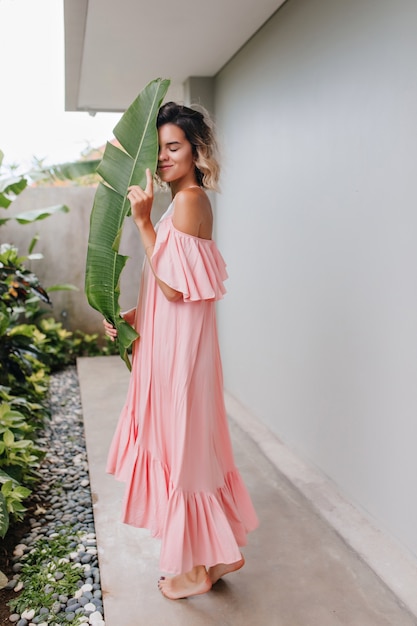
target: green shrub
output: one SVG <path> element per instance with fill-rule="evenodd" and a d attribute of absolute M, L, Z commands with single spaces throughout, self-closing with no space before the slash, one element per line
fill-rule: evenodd
<path fill-rule="evenodd" d="M 0 244 L 0 537 L 4 537 L 12 521 L 22 519 L 25 509 L 24 502 L 30 494 L 43 453 L 35 444 L 37 435 L 49 414 L 47 396 L 50 372 L 74 363 L 77 356 L 114 353 L 114 345 L 107 341 L 103 349 L 99 348 L 99 336 L 67 331 L 52 318 L 45 319 L 46 309 L 51 303 L 48 295 L 35 274 L 24 266 L 27 260 L 41 257 L 32 253 L 38 238 L 37 235 L 31 242 L 27 256 L 20 256 L 16 247 L 8 243 Z M 6 217 L 5 212 L 31 180 L 64 178 L 71 179 L 93 174 L 99 162 L 94 160 L 64 164 L 45 169 L 40 163 L 26 176 L 7 171 L 3 164 L 3 154 L 0 149 L 0 226 L 11 220 L 24 224 L 41 220 L 59 211 L 68 212 L 68 207 L 62 205 L 25 212 Z M 53 290 L 70 286 L 55 286 Z"/>
<path fill-rule="evenodd" d="M 6 402 L 1 402 L 0 408 L 0 537 L 4 537 L 8 529 L 10 521 L 21 521 L 26 510 L 23 502 L 31 493 L 31 489 L 23 485 L 32 485 L 37 478 L 37 470 L 44 453 L 33 441 L 36 431 L 36 427 L 28 422 L 25 415 L 18 411 L 10 404 Z"/>

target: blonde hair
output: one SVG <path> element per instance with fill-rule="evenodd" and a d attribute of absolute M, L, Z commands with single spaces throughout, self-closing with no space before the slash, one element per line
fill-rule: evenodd
<path fill-rule="evenodd" d="M 205 189 L 210 190 L 218 191 L 218 182 L 220 174 L 220 167 L 217 155 L 217 144 L 214 133 L 213 123 L 205 109 L 199 105 L 194 108 L 190 108 L 173 102 L 169 102 L 161 106 L 157 119 L 157 127 L 158 129 L 165 124 L 170 123 L 174 124 L 181 128 L 192 147 L 194 157 L 195 171 L 198 184 Z"/>

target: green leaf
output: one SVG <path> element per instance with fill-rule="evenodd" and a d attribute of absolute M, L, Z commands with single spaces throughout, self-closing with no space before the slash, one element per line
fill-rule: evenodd
<path fill-rule="evenodd" d="M 53 165 L 39 169 L 35 169 L 28 174 L 31 178 L 38 181 L 43 180 L 72 180 L 95 173 L 100 162 L 100 159 L 90 159 L 90 160 L 71 162 Z"/>
<path fill-rule="evenodd" d="M 36 331 L 35 325 L 31 324 L 32 325 L 26 324 L 21 324 L 11 328 L 8 334 L 9 337 L 15 337 L 17 336 L 22 337 L 26 337 L 32 339 Z"/>
<path fill-rule="evenodd" d="M 39 239 L 39 234 L 36 234 L 32 239 L 29 246 L 28 251 L 28 255 L 32 254 L 35 247 Z"/>
<path fill-rule="evenodd" d="M 15 439 L 13 432 L 8 429 L 8 430 L 5 431 L 3 435 L 3 440 L 6 446 L 9 447 L 13 446 Z"/>
<path fill-rule="evenodd" d="M 158 153 L 158 138 L 156 126 L 157 113 L 170 84 L 169 80 L 157 79 L 148 84 L 126 111 L 114 129 L 114 135 L 124 150 L 108 143 L 101 162 L 97 170 L 104 180 L 97 188 L 90 220 L 90 229 L 87 258 L 85 290 L 89 304 L 98 311 L 117 328 L 120 353 L 130 370 L 130 363 L 127 354 L 127 349 L 138 336 L 135 330 L 121 318 L 119 301 L 121 273 L 127 261 L 127 257 L 119 254 L 119 243 L 125 217 L 130 214 L 130 204 L 126 197 L 130 185 L 146 186 L 146 168 L 155 173 Z"/>
<path fill-rule="evenodd" d="M 26 178 L 22 176 L 17 176 L 13 177 L 0 179 L 0 208 L 8 208 L 18 194 L 19 195 L 26 187 L 28 182 Z"/>
<path fill-rule="evenodd" d="M 78 287 L 74 285 L 70 284 L 59 284 L 47 287 L 48 294 L 49 292 L 58 291 L 79 291 Z"/>
<path fill-rule="evenodd" d="M 44 219 L 58 212 L 69 212 L 69 208 L 65 205 L 56 205 L 46 208 L 36 209 L 12 216 L 12 217 L 8 219 L 13 219 L 21 224 L 25 224 L 30 223 Z"/>
<path fill-rule="evenodd" d="M 13 483 L 17 485 L 19 483 L 3 470 L 1 468 L 0 470 L 0 484 L 11 481 L 13 485 Z"/>
<path fill-rule="evenodd" d="M 5 536 L 9 527 L 9 515 L 7 509 L 5 496 L 0 492 L 0 538 L 4 539 Z"/>
<path fill-rule="evenodd" d="M 23 486 L 18 486 L 16 487 L 15 487 L 13 492 L 19 499 L 23 499 L 29 496 L 31 492 L 31 490 Z"/>
<path fill-rule="evenodd" d="M 24 439 L 23 440 L 15 441 L 13 447 L 16 449 L 23 449 L 31 447 L 33 444 L 34 443 L 30 440 Z"/>
<path fill-rule="evenodd" d="M 0 226 L 11 220 L 15 220 L 21 224 L 26 224 L 42 220 L 58 212 L 69 212 L 69 208 L 65 205 L 56 205 L 50 207 L 32 210 L 12 216 L 8 217 L 4 217 L 0 218 Z M 1 193 L 0 196 L 0 208 L 1 206 Z"/>
<path fill-rule="evenodd" d="M 2 484 L 1 491 L 2 494 L 6 497 L 8 497 L 12 492 L 16 483 L 17 482 L 13 480 L 9 480 Z"/>
<path fill-rule="evenodd" d="M 21 504 L 19 500 L 17 500 L 13 499 L 9 501 L 9 509 L 12 514 L 21 513 L 19 512 L 24 512 L 28 509 Z"/>
<path fill-rule="evenodd" d="M 10 321 L 10 316 L 7 310 L 7 309 L 2 307 L 0 310 L 0 337 L 5 333 L 9 325 Z"/>

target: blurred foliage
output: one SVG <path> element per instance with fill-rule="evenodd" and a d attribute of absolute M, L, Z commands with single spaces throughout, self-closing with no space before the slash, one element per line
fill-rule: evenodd
<path fill-rule="evenodd" d="M 25 503 L 38 477 L 37 470 L 45 452 L 36 443 L 39 434 L 50 414 L 47 396 L 50 376 L 56 370 L 74 364 L 78 356 L 90 356 L 118 353 L 117 345 L 95 334 L 89 335 L 79 331 L 71 332 L 66 329 L 50 315 L 51 300 L 35 273 L 26 267 L 27 261 L 43 257 L 33 252 L 39 236 L 30 243 L 27 256 L 20 255 L 16 247 L 7 243 L 0 244 L 0 537 L 5 537 L 11 523 L 22 520 L 26 509 Z M 2 165 L 3 154 L 0 150 L 0 226 L 11 219 L 23 224 L 44 219 L 58 211 L 69 211 L 68 207 L 61 205 L 27 212 L 9 217 L 5 212 L 20 193 L 30 184 L 60 184 L 70 180 L 72 184 L 94 184 L 99 158 L 45 167 L 41 161 L 35 162 L 31 170 L 25 174 L 17 174 L 17 167 L 6 168 Z M 66 284 L 53 286 L 49 291 L 75 288 Z"/>

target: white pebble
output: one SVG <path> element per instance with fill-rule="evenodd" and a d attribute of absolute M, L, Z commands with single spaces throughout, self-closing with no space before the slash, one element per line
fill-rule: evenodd
<path fill-rule="evenodd" d="M 14 592 L 17 592 L 21 590 L 24 586 L 23 581 L 19 581 L 14 588 Z"/>
<path fill-rule="evenodd" d="M 96 607 L 95 604 L 91 603 L 88 603 L 84 605 L 84 610 L 90 612 L 94 612 L 96 611 Z"/>
<path fill-rule="evenodd" d="M 82 585 L 81 589 L 83 593 L 88 592 L 93 590 L 93 586 L 90 584 L 88 583 L 84 583 L 86 584 Z"/>
<path fill-rule="evenodd" d="M 25 619 L 30 621 L 35 615 L 35 610 L 33 609 L 28 609 L 24 611 L 23 611 L 21 615 L 21 618 Z"/>
<path fill-rule="evenodd" d="M 4 588 L 7 584 L 8 583 L 8 579 L 7 576 L 0 571 L 0 589 Z"/>
<path fill-rule="evenodd" d="M 27 547 L 25 544 L 17 544 L 13 552 L 13 555 L 16 556 L 23 556 L 24 552 Z"/>

